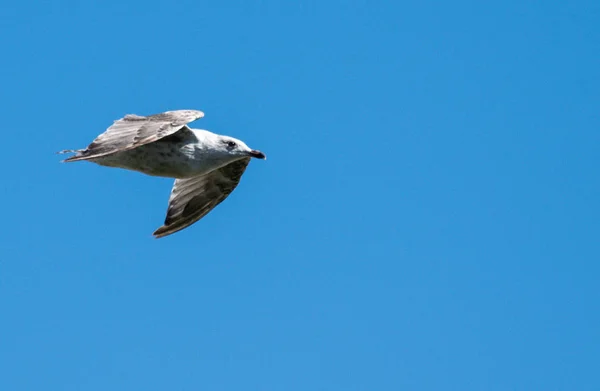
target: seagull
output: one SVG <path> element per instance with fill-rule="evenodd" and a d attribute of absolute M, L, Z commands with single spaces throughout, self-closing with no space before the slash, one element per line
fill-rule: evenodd
<path fill-rule="evenodd" d="M 57 153 L 75 153 L 61 162 L 89 161 L 102 166 L 119 168 L 143 173 L 150 176 L 175 178 L 168 204 L 165 223 L 152 234 L 157 238 L 164 237 L 188 227 L 202 218 L 228 197 L 237 186 L 251 159 L 251 158 L 266 159 L 265 153 L 250 148 L 243 142 L 232 137 L 216 134 L 206 130 L 189 128 L 188 124 L 204 116 L 203 111 L 193 110 L 176 110 L 145 116 L 129 114 L 118 120 L 84 149 L 74 150 L 64 150 Z"/>

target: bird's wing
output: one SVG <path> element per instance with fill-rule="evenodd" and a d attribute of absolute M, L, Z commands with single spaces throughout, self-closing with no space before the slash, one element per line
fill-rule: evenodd
<path fill-rule="evenodd" d="M 204 175 L 185 179 L 176 179 L 170 197 L 165 223 L 152 234 L 158 238 L 172 234 L 189 226 L 201 219 L 225 199 L 237 186 L 251 158 L 243 158 Z"/>
<path fill-rule="evenodd" d="M 100 157 L 135 148 L 139 146 L 153 142 L 175 133 L 183 128 L 189 123 L 203 117 L 205 113 L 195 110 L 176 110 L 148 116 L 141 116 L 129 114 L 118 120 L 103 133 L 96 138 L 85 150 L 80 151 L 74 156 L 65 160 L 70 161 L 85 160 Z"/>

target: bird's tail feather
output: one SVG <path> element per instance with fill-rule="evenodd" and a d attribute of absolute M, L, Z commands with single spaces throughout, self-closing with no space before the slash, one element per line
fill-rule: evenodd
<path fill-rule="evenodd" d="M 85 151 L 82 149 L 75 150 L 71 149 L 65 149 L 67 150 L 62 150 L 55 153 L 60 154 L 74 153 L 77 154 L 73 156 L 63 160 L 60 162 L 67 162 L 81 160 L 81 154 Z"/>

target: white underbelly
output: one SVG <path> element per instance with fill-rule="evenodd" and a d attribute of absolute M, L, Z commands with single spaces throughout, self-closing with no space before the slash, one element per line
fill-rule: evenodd
<path fill-rule="evenodd" d="M 185 178 L 200 175 L 207 172 L 202 168 L 206 166 L 195 158 L 193 149 L 188 145 L 182 145 L 162 143 L 152 143 L 126 151 L 113 154 L 91 160 L 101 166 L 116 167 L 141 172 L 147 175 L 174 178 Z"/>

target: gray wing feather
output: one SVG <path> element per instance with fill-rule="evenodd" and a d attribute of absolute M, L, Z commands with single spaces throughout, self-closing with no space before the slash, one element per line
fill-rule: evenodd
<path fill-rule="evenodd" d="M 177 179 L 174 184 L 169 201 L 165 223 L 152 234 L 158 238 L 172 234 L 193 224 L 206 215 L 219 204 L 226 199 L 237 186 L 251 158 L 243 158 L 205 175 L 184 179 Z"/>
<path fill-rule="evenodd" d="M 187 127 L 187 124 L 203 117 L 205 113 L 195 110 L 176 110 L 148 116 L 141 116 L 133 114 L 129 114 L 118 120 L 103 133 L 96 138 L 85 150 L 78 151 L 77 155 L 67 159 L 64 161 L 69 161 L 86 160 L 132 149 L 142 145 L 150 143 L 175 133 L 183 128 Z"/>

